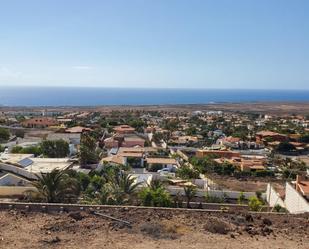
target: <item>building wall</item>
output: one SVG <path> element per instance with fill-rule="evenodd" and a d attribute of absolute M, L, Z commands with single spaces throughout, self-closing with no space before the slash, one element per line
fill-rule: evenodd
<path fill-rule="evenodd" d="M 285 203 L 287 210 L 291 213 L 300 213 L 309 212 L 309 204 L 307 200 L 298 192 L 295 189 L 295 188 L 288 183 L 286 183 L 286 190 Z"/>
<path fill-rule="evenodd" d="M 270 206 L 270 207 L 274 207 L 276 205 L 280 205 L 280 206 L 285 208 L 285 204 L 281 197 L 280 196 L 273 187 L 269 184 L 267 186 L 266 195 L 266 199 Z"/>
<path fill-rule="evenodd" d="M 248 199 L 253 196 L 255 196 L 257 195 L 253 192 L 247 192 L 231 191 L 211 190 L 202 190 L 198 189 L 196 193 L 196 196 L 199 197 L 204 197 L 207 195 L 221 198 L 226 197 L 232 199 L 238 199 L 238 197 L 242 194 L 244 195 L 245 199 Z M 167 188 L 171 195 L 182 194 L 180 195 L 185 195 L 183 187 L 169 186 Z"/>
<path fill-rule="evenodd" d="M 144 147 L 145 141 L 141 140 L 132 141 L 134 140 L 130 141 L 125 141 L 122 143 L 122 147 L 133 147 L 137 146 Z"/>
<path fill-rule="evenodd" d="M 12 186 L 0 186 L 0 196 L 3 197 L 19 196 L 23 196 L 26 191 L 36 191 L 38 190 L 34 187 Z"/>

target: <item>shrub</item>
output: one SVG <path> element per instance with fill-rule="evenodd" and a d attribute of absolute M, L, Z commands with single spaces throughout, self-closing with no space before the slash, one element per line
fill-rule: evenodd
<path fill-rule="evenodd" d="M 238 198 L 238 204 L 243 204 L 244 203 L 246 199 L 244 194 L 245 193 L 241 192 Z"/>
<path fill-rule="evenodd" d="M 146 187 L 141 190 L 139 194 L 139 197 L 142 203 L 142 205 L 146 206 L 163 207 L 170 207 L 172 202 L 171 199 L 170 194 L 162 187 L 160 187 L 155 189 L 149 188 L 151 187 Z"/>
<path fill-rule="evenodd" d="M 10 138 L 10 134 L 8 129 L 2 128 L 0 126 L 0 142 L 5 142 Z"/>
<path fill-rule="evenodd" d="M 205 202 L 208 203 L 223 203 L 224 201 L 224 199 L 216 196 L 209 195 L 209 194 L 208 192 L 205 196 Z"/>
<path fill-rule="evenodd" d="M 259 211 L 261 208 L 263 204 L 256 196 L 253 196 L 249 198 L 249 204 L 248 204 L 251 211 Z"/>
<path fill-rule="evenodd" d="M 278 204 L 277 203 L 274 207 L 275 212 L 286 212 L 287 210 Z"/>
<path fill-rule="evenodd" d="M 183 166 L 179 168 L 176 173 L 180 178 L 185 179 L 195 179 L 199 178 L 199 172 L 197 170 L 193 169 L 188 166 Z"/>
<path fill-rule="evenodd" d="M 65 141 L 61 139 L 60 140 L 56 140 L 52 141 L 53 140 L 47 140 L 43 141 L 40 145 L 43 155 L 49 157 L 54 158 L 58 158 L 58 157 L 62 158 L 67 156 L 69 153 L 69 144 Z"/>
<path fill-rule="evenodd" d="M 11 149 L 11 153 L 20 153 L 20 152 L 23 148 L 20 146 L 15 146 Z"/>

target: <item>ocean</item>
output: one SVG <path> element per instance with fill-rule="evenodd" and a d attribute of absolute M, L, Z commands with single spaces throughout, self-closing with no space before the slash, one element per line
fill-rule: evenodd
<path fill-rule="evenodd" d="M 91 87 L 87 88 L 81 87 L 0 87 L 0 106 L 86 106 L 109 105 L 153 105 L 176 104 L 197 104 L 220 103 L 269 102 L 309 102 L 309 90 L 249 90 L 227 89 L 222 90 L 216 89 L 167 89 L 127 88 L 95 88 Z"/>

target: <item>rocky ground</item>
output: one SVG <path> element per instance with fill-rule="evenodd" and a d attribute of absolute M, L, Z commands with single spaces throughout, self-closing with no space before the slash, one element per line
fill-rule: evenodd
<path fill-rule="evenodd" d="M 116 221 L 94 214 L 82 212 L 75 212 L 58 214 L 32 213 L 17 211 L 0 211 L 0 248 L 34 248 L 124 248 L 128 249 L 133 248 L 233 248 L 309 248 L 309 215 L 292 216 L 288 215 L 265 215 L 242 213 L 219 213 L 191 212 L 183 210 L 148 210 L 119 208 L 99 211 L 99 212 L 123 220 L 128 221 L 130 225 Z"/>

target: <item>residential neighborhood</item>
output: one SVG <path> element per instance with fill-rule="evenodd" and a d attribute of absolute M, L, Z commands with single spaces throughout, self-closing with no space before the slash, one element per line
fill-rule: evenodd
<path fill-rule="evenodd" d="M 70 188 L 69 194 L 53 199 L 52 202 L 65 202 L 99 204 L 128 204 L 152 206 L 199 208 L 212 208 L 211 203 L 220 204 L 221 208 L 233 209 L 241 206 L 247 210 L 298 213 L 309 212 L 309 204 L 308 179 L 309 173 L 309 117 L 298 115 L 273 115 L 248 112 L 200 111 L 143 111 L 131 109 L 118 111 L 78 111 L 70 112 L 61 109 L 56 111 L 41 110 L 31 111 L 2 111 L 0 134 L 1 143 L 0 166 L 0 198 L 18 201 L 48 201 L 50 197 L 40 191 L 37 184 L 43 177 L 66 173 L 67 182 L 76 183 L 76 189 Z M 122 192 L 120 185 L 114 186 L 120 179 L 137 184 L 132 193 Z M 159 198 L 152 191 L 153 184 L 157 185 L 154 191 L 161 191 Z"/>

